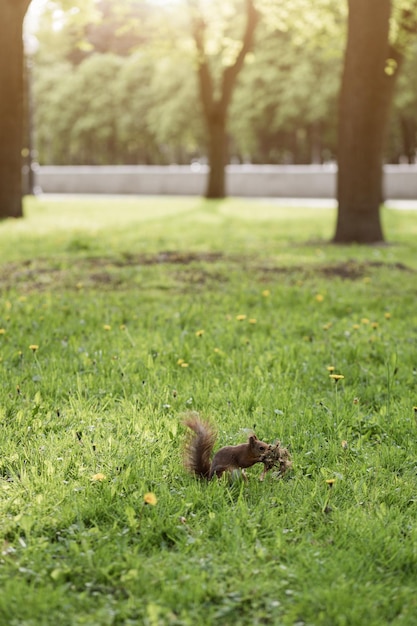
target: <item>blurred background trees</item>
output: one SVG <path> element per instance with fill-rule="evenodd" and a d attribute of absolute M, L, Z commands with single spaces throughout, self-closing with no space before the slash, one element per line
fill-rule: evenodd
<path fill-rule="evenodd" d="M 49 2 L 36 35 L 39 41 L 34 78 L 36 146 L 41 164 L 146 164 L 189 163 L 194 160 L 207 161 L 208 143 L 198 83 L 196 55 L 188 4 L 180 1 L 167 3 L 137 0 L 121 3 L 114 0 L 100 0 L 83 20 Z M 323 0 L 295 11 L 294 3 L 260 0 L 257 4 L 261 17 L 256 29 L 253 49 L 247 54 L 235 88 L 229 110 L 227 132 L 229 157 L 232 162 L 277 163 L 321 163 L 335 160 L 337 155 L 337 109 L 346 33 L 347 5 Z M 417 87 L 416 83 L 417 49 L 415 45 L 408 49 L 398 87 L 389 129 L 385 158 L 389 162 L 414 161 L 417 123 Z M 239 48 L 244 27 L 244 0 L 232 0 L 229 14 L 221 15 L 223 39 L 208 38 L 206 46 L 216 90 L 221 82 L 221 71 L 231 63 Z M 239 22 L 235 20 L 236 11 L 243 14 Z"/>
<path fill-rule="evenodd" d="M 340 3 L 324 0 L 163 0 L 43 0 L 44 11 L 36 32 L 38 52 L 28 56 L 26 77 L 28 110 L 29 128 L 25 150 L 32 157 L 34 144 L 40 164 L 154 164 L 210 162 L 208 197 L 224 196 L 224 163 L 339 163 L 338 223 L 335 241 L 375 241 L 383 238 L 378 216 L 382 197 L 382 161 L 414 163 L 416 150 L 417 109 L 416 66 L 417 0 L 350 0 Z M 0 5 L 2 60 L 0 64 L 1 103 L 0 128 L 0 215 L 20 216 L 18 148 L 22 134 L 22 69 L 21 22 L 30 0 L 6 0 Z"/>

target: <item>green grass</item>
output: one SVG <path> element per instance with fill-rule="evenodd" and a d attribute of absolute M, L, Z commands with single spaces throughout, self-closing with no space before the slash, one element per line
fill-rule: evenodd
<path fill-rule="evenodd" d="M 383 209 L 389 247 L 336 247 L 326 243 L 332 234 L 335 216 L 333 210 L 285 209 L 260 201 L 230 200 L 215 203 L 193 198 L 65 200 L 27 199 L 25 220 L 0 223 L 0 442 L 0 586 L 0 623 L 12 626 L 56 626 L 260 624 L 321 626 L 415 624 L 417 565 L 417 426 L 413 407 L 417 404 L 417 214 Z M 218 427 L 218 446 L 242 442 L 249 427 L 265 440 L 279 439 L 291 449 L 294 469 L 283 481 L 270 474 L 260 483 L 261 465 L 248 469 L 249 481 L 200 483 L 182 469 L 183 413 L 191 408 L 212 419 Z M 156 506 L 144 505 L 143 495 L 150 491 L 158 498 Z M 329 377 L 329 366 L 345 376 L 336 384 Z"/>

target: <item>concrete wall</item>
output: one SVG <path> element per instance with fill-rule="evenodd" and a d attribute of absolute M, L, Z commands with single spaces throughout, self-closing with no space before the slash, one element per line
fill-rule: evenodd
<path fill-rule="evenodd" d="M 36 171 L 36 184 L 45 193 L 141 194 L 146 195 L 204 195 L 208 167 L 196 164 L 191 166 L 41 166 Z M 334 198 L 336 194 L 336 167 L 332 165 L 316 166 L 229 165 L 227 169 L 227 193 L 232 196 L 257 197 Z M 417 199 L 417 165 L 387 165 L 385 169 L 385 198 L 398 199 Z"/>

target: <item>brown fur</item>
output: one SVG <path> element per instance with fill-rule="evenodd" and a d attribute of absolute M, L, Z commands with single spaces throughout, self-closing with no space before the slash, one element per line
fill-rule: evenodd
<path fill-rule="evenodd" d="M 202 421 L 197 413 L 191 413 L 184 421 L 185 425 L 189 427 L 194 433 L 186 445 L 184 459 L 185 466 L 190 471 L 200 477 L 209 480 L 215 475 L 219 477 L 226 471 L 250 467 L 256 463 L 263 462 L 263 458 L 270 445 L 257 439 L 256 435 L 251 435 L 247 443 L 234 446 L 227 446 L 219 449 L 211 461 L 211 456 L 216 439 L 216 435 L 211 425 Z"/>

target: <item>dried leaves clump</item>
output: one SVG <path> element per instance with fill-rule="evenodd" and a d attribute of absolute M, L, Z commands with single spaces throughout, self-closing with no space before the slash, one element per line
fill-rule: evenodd
<path fill-rule="evenodd" d="M 264 464 L 264 469 L 261 475 L 260 480 L 264 479 L 266 472 L 272 470 L 275 466 L 277 469 L 276 476 L 279 478 L 283 476 L 292 466 L 290 454 L 287 448 L 281 447 L 281 442 L 277 440 L 265 453 L 260 461 Z"/>

